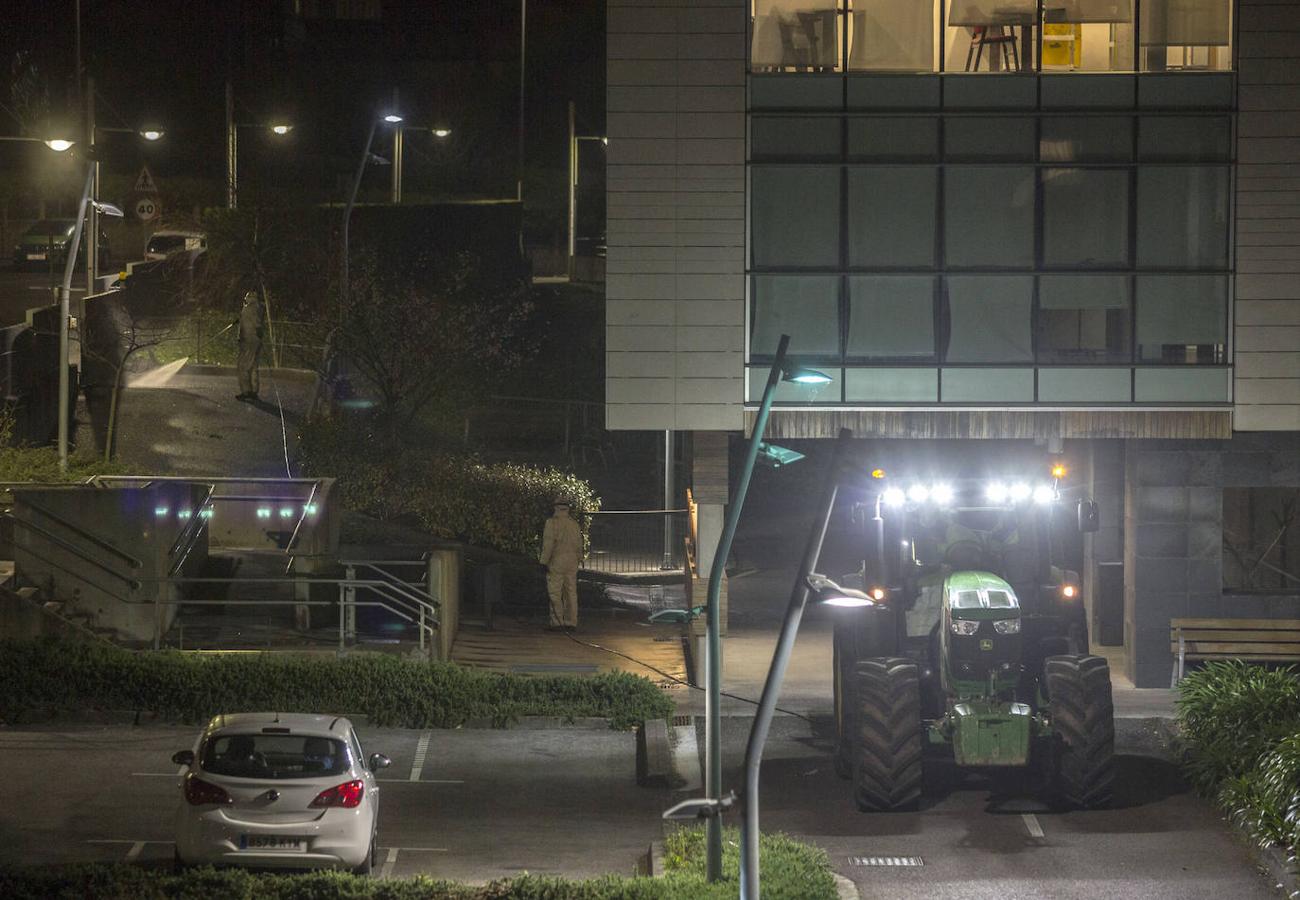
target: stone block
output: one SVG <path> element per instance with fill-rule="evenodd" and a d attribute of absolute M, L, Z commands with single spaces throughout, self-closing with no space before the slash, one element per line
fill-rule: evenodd
<path fill-rule="evenodd" d="M 1222 566 L 1221 561 L 1217 555 L 1209 558 L 1188 560 L 1186 564 L 1187 583 L 1189 592 L 1194 593 L 1218 591 L 1222 591 Z"/>
<path fill-rule="evenodd" d="M 1222 465 L 1222 455 L 1218 450 L 1213 451 L 1197 451 L 1187 453 L 1188 465 L 1186 484 L 1190 486 L 1210 486 L 1217 487 L 1221 485 L 1223 476 Z"/>
<path fill-rule="evenodd" d="M 1187 518 L 1189 522 L 1214 524 L 1219 526 L 1222 521 L 1222 489 L 1217 487 L 1192 487 L 1187 489 Z"/>
<path fill-rule="evenodd" d="M 1154 486 L 1183 486 L 1187 484 L 1190 465 L 1188 454 L 1178 451 L 1144 451 L 1139 453 L 1137 461 L 1137 476 L 1139 484 Z"/>
<path fill-rule="evenodd" d="M 1171 487 L 1146 487 L 1138 486 L 1136 493 L 1136 518 L 1139 523 L 1181 523 L 1187 521 L 1188 507 L 1187 488 Z"/>
<path fill-rule="evenodd" d="M 1197 585 L 1193 584 L 1193 591 L 1188 593 L 1185 611 L 1185 617 L 1213 618 L 1225 615 L 1223 608 L 1223 596 L 1221 592 L 1202 592 L 1195 590 Z"/>
<path fill-rule="evenodd" d="M 1236 452 L 1231 450 L 1223 454 L 1222 471 L 1222 483 L 1226 486 L 1266 486 L 1272 484 L 1272 454 L 1265 452 Z"/>
<path fill-rule="evenodd" d="M 1212 557 L 1216 559 L 1221 558 L 1222 550 L 1222 527 L 1220 523 L 1204 521 L 1193 521 L 1187 525 L 1187 558 L 1194 560 Z"/>
<path fill-rule="evenodd" d="M 1147 524 L 1139 526 L 1136 536 L 1136 550 L 1140 566 L 1142 559 L 1157 558 L 1186 558 L 1188 554 L 1188 526 L 1181 524 Z"/>

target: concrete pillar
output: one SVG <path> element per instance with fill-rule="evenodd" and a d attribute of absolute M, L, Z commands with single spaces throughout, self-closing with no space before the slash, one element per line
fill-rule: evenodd
<path fill-rule="evenodd" d="M 713 564 L 715 551 L 722 532 L 729 495 L 729 433 L 715 432 L 692 432 L 690 471 L 692 495 L 697 505 L 697 533 L 696 538 L 697 582 L 688 593 L 694 605 L 700 605 L 705 601 L 708 575 Z M 721 633 L 726 634 L 729 610 L 727 584 L 724 576 L 720 602 L 720 617 Z"/>
<path fill-rule="evenodd" d="M 1123 442 L 1116 440 L 1093 440 L 1088 443 L 1086 458 L 1087 470 L 1084 474 L 1085 494 L 1098 504 L 1100 527 L 1097 532 L 1084 535 L 1084 570 L 1081 574 L 1085 606 L 1088 615 L 1090 642 L 1095 645 L 1103 644 L 1102 624 L 1107 612 L 1102 591 L 1112 581 L 1113 567 L 1123 567 L 1124 484 L 1123 457 Z M 1122 610 L 1117 617 L 1122 621 Z"/>

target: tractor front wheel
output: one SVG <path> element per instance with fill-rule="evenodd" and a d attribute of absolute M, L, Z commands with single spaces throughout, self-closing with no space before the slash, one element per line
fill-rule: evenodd
<path fill-rule="evenodd" d="M 856 803 L 861 811 L 891 811 L 915 808 L 921 795 L 922 779 L 922 743 L 919 677 L 916 663 L 905 659 L 889 657 L 861 661 L 857 664 L 855 684 L 856 704 L 853 778 Z"/>
<path fill-rule="evenodd" d="M 1052 656 L 1045 661 L 1046 684 L 1053 729 L 1060 738 L 1057 757 L 1056 788 L 1064 802 L 1084 809 L 1103 808 L 1111 803 L 1114 786 L 1114 718 L 1108 661 L 1096 656 Z"/>

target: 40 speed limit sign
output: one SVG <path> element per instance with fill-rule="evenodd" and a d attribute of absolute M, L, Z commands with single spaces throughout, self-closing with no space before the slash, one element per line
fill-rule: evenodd
<path fill-rule="evenodd" d="M 159 215 L 161 210 L 159 202 L 154 198 L 145 197 L 137 201 L 134 208 L 136 217 L 141 221 L 150 221 L 154 219 Z"/>

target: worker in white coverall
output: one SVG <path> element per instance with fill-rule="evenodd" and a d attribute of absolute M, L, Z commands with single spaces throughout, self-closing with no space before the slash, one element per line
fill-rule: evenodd
<path fill-rule="evenodd" d="M 566 498 L 556 498 L 553 515 L 545 522 L 540 560 L 547 570 L 547 585 L 550 603 L 549 630 L 575 630 L 577 623 L 577 573 L 583 554 L 583 538 L 578 524 L 570 515 L 570 504 Z"/>
<path fill-rule="evenodd" d="M 237 369 L 239 389 L 236 399 L 242 401 L 254 401 L 258 399 L 259 383 L 259 374 L 258 370 L 263 330 L 263 306 L 256 291 L 247 291 L 237 320 L 238 332 L 238 346 Z"/>

